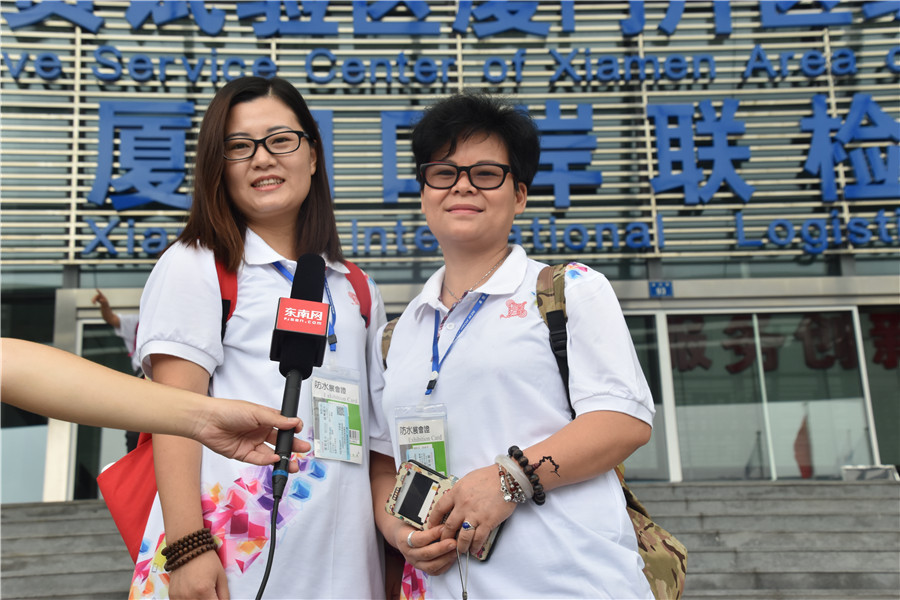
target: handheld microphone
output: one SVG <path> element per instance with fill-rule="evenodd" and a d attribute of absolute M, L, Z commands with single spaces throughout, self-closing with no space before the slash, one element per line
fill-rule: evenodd
<path fill-rule="evenodd" d="M 298 259 L 292 286 L 290 298 L 280 298 L 277 317 L 270 350 L 270 359 L 279 362 L 279 370 L 286 379 L 281 414 L 290 417 L 296 417 L 299 401 L 301 381 L 310 377 L 313 367 L 322 365 L 324 356 L 329 306 L 321 301 L 324 289 L 325 273 L 325 262 L 319 255 L 305 254 Z M 273 497 L 281 499 L 288 475 L 287 467 L 290 459 L 294 430 L 279 430 L 275 452 L 280 458 L 273 471 Z"/>

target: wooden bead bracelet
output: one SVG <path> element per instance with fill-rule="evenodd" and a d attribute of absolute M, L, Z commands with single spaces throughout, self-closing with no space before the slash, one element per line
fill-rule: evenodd
<path fill-rule="evenodd" d="M 183 537 L 162 549 L 161 553 L 167 559 L 164 568 L 169 572 L 173 571 L 182 566 L 191 560 L 210 550 L 215 550 L 217 546 L 215 539 L 211 534 L 209 528 L 202 528 Z"/>
<path fill-rule="evenodd" d="M 511 446 L 508 451 L 508 456 L 519 463 L 532 486 L 533 490 L 532 500 L 538 505 L 543 505 L 546 500 L 546 496 L 543 487 L 540 483 L 539 477 L 523 452 L 518 446 Z"/>

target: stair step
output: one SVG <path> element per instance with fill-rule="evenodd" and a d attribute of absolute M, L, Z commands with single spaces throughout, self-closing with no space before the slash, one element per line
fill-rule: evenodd
<path fill-rule="evenodd" d="M 66 553 L 95 552 L 119 552 L 127 555 L 127 549 L 118 531 L 111 533 L 81 533 L 70 535 L 57 535 L 42 537 L 13 538 L 4 536 L 3 541 L 3 557 L 22 556 L 46 556 L 58 554 L 61 548 L 65 548 Z"/>
<path fill-rule="evenodd" d="M 5 598 L 6 584 L 8 575 L 21 576 L 38 576 L 42 578 L 46 575 L 100 572 L 133 572 L 134 566 L 126 550 L 122 549 L 116 552 L 85 552 L 78 555 L 78 560 L 48 560 L 48 556 L 25 555 L 7 556 L 5 552 L 0 562 L 0 570 L 3 574 L 3 589 Z"/>
<path fill-rule="evenodd" d="M 3 600 L 50 599 L 57 600 L 82 600 L 88 598 L 92 600 L 120 600 L 127 598 L 131 582 L 132 568 L 127 571 L 117 570 L 106 571 L 94 568 L 87 572 L 79 573 L 47 574 L 39 577 L 12 575 L 7 574 L 4 567 L 2 582 Z"/>
<path fill-rule="evenodd" d="M 641 501 L 696 500 L 721 499 L 777 501 L 821 497 L 835 499 L 840 498 L 864 500 L 869 499 L 900 499 L 900 482 L 835 482 L 789 483 L 776 482 L 760 483 L 718 483 L 676 484 L 664 483 L 628 482 L 629 486 Z"/>
<path fill-rule="evenodd" d="M 891 573 L 845 573 L 837 572 L 775 573 L 706 573 L 693 571 L 689 555 L 684 598 L 690 598 L 693 590 L 709 592 L 718 590 L 720 598 L 731 598 L 730 590 L 740 590 L 755 589 L 771 593 L 792 590 L 803 591 L 815 596 L 814 592 L 829 590 L 842 591 L 845 598 L 857 598 L 856 593 L 861 590 L 878 591 L 891 591 L 897 599 L 897 590 L 900 590 L 900 573 L 895 571 Z"/>
<path fill-rule="evenodd" d="M 80 519 L 85 518 L 101 518 L 110 519 L 110 514 L 103 500 L 77 500 L 68 502 L 24 503 L 18 503 L 4 504 L 0 513 L 0 522 L 5 523 L 10 520 L 20 521 L 32 519 L 37 520 L 65 520 L 76 516 Z"/>
<path fill-rule="evenodd" d="M 685 590 L 681 600 L 688 600 L 711 599 L 720 600 L 724 598 L 728 600 L 848 600 L 848 591 L 843 589 L 833 590 L 820 589 L 810 590 L 784 590 L 762 589 L 728 590 L 726 595 L 721 589 L 695 590 Z M 855 589 L 852 593 L 852 600 L 897 600 L 898 592 L 891 590 Z"/>
<path fill-rule="evenodd" d="M 829 551 L 823 550 L 806 551 L 802 550 L 777 551 L 767 550 L 693 550 L 688 548 L 688 574 L 707 573 L 806 573 L 816 571 L 848 573 L 881 573 L 896 572 L 900 563 L 900 552 L 886 552 L 880 549 L 846 551 L 842 549 Z"/>
<path fill-rule="evenodd" d="M 869 550 L 873 548 L 879 548 L 887 552 L 900 552 L 900 532 L 830 532 L 826 535 L 814 532 L 778 531 L 765 532 L 761 531 L 707 531 L 703 532 L 678 532 L 676 537 L 692 551 L 726 549 L 774 551 L 788 549 L 827 550 L 838 548 L 845 550 Z"/>
<path fill-rule="evenodd" d="M 683 500 L 642 502 L 654 518 L 672 515 L 697 514 L 730 515 L 762 514 L 771 515 L 789 515 L 810 516 L 822 514 L 839 514 L 843 513 L 866 514 L 878 514 L 886 512 L 885 499 L 835 499 L 831 498 L 823 499 L 798 498 L 784 501 L 745 500 L 741 499 L 721 500 L 717 499 L 699 500 Z M 900 525 L 900 514 L 895 512 L 891 513 Z"/>
<path fill-rule="evenodd" d="M 866 515 L 848 514 L 812 515 L 806 518 L 795 515 L 773 515 L 756 513 L 743 515 L 691 515 L 681 516 L 673 515 L 654 519 L 658 524 L 676 535 L 680 532 L 694 532 L 717 531 L 731 532 L 740 531 L 772 532 L 787 531 L 826 532 L 882 532 L 900 531 L 900 522 L 895 514 L 880 514 Z"/>
<path fill-rule="evenodd" d="M 37 539 L 50 536 L 77 535 L 84 533 L 108 534 L 119 533 L 111 517 L 97 518 L 76 516 L 67 520 L 43 520 L 37 519 L 26 521 L 3 521 L 0 527 L 0 538 L 5 546 L 7 539 L 17 539 L 22 540 L 30 538 Z"/>

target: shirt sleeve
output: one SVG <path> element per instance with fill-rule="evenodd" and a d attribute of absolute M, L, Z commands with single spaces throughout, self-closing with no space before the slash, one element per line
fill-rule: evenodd
<path fill-rule="evenodd" d="M 380 291 L 374 281 L 369 276 L 368 280 L 372 301 L 370 321 L 367 333 L 367 342 L 366 355 L 369 399 L 371 403 L 370 412 L 370 449 L 382 454 L 391 455 L 390 432 L 382 415 L 382 392 L 384 387 L 383 364 L 381 353 L 381 342 L 384 329 L 387 319 L 383 300 Z"/>
<path fill-rule="evenodd" d="M 605 276 L 582 265 L 574 263 L 567 267 L 565 280 L 568 339 L 567 348 L 571 402 L 577 415 L 601 409 L 625 413 L 651 425 L 655 409 L 651 393 L 638 358 L 617 297 Z"/>
<path fill-rule="evenodd" d="M 162 256 L 152 271 L 144 288 L 140 304 L 140 324 L 138 328 L 137 348 L 145 374 L 152 379 L 151 354 L 165 354 L 184 359 L 199 365 L 212 374 L 224 359 L 221 335 L 222 304 L 213 253 L 209 250 L 189 247 L 179 243 L 169 248 Z"/>
<path fill-rule="evenodd" d="M 382 397 L 385 383 L 381 341 L 385 326 L 384 322 L 375 331 L 375 343 L 371 344 L 368 355 L 369 359 L 368 370 L 369 396 L 372 402 L 370 430 L 370 449 L 388 456 L 393 456 L 393 448 L 390 433 L 390 422 L 384 414 Z"/>
<path fill-rule="evenodd" d="M 371 360 L 371 348 L 375 345 L 380 346 L 380 333 L 387 320 L 384 303 L 379 289 L 372 278 L 367 275 L 367 282 L 369 286 L 371 301 L 369 325 L 367 331 L 367 360 Z M 371 367 L 370 363 L 367 367 Z"/>

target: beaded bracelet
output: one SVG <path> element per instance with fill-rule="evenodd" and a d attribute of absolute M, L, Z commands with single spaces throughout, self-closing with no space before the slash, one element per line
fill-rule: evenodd
<path fill-rule="evenodd" d="M 164 568 L 169 572 L 173 571 L 182 566 L 194 558 L 208 551 L 217 549 L 217 545 L 215 539 L 211 534 L 209 528 L 202 528 L 183 537 L 162 549 L 161 553 L 167 559 Z"/>
<path fill-rule="evenodd" d="M 209 528 L 202 528 L 185 536 L 163 548 L 162 552 L 163 556 L 175 556 L 182 553 L 191 547 L 196 547 L 198 542 L 206 543 L 213 540 Z"/>
<path fill-rule="evenodd" d="M 527 499 L 531 499 L 533 495 L 533 490 L 530 482 L 519 464 L 507 455 L 500 454 L 495 459 L 495 463 L 506 471 L 507 475 L 512 477 Z"/>
<path fill-rule="evenodd" d="M 508 451 L 508 455 L 519 463 L 532 486 L 533 492 L 532 500 L 538 505 L 543 505 L 546 499 L 546 495 L 540 482 L 539 476 L 534 472 L 534 468 L 529 464 L 528 460 L 518 446 L 511 446 Z"/>
<path fill-rule="evenodd" d="M 180 556 L 176 559 L 170 559 L 165 562 L 165 571 L 172 572 L 198 556 L 208 551 L 214 550 L 218 547 L 214 541 L 207 544 L 196 548 L 185 554 Z"/>

